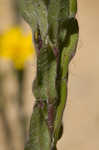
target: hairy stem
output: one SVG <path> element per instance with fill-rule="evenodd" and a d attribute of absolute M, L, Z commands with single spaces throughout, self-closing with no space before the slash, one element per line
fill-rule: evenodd
<path fill-rule="evenodd" d="M 79 30 L 77 21 L 75 17 L 77 10 L 77 0 L 22 0 L 23 3 L 21 11 L 24 18 L 30 25 L 33 31 L 33 37 L 36 49 L 37 61 L 37 75 L 35 80 L 33 84 L 33 92 L 35 96 L 36 100 L 30 123 L 30 134 L 29 141 L 26 146 L 26 150 L 57 150 L 56 146 L 57 142 L 62 136 L 63 128 L 62 120 L 64 109 L 66 104 L 67 96 L 68 74 L 68 70 L 69 64 L 74 55 L 75 55 L 78 39 Z"/>

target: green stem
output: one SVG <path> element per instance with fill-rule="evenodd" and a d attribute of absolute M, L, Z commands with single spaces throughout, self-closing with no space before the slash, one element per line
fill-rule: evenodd
<path fill-rule="evenodd" d="M 36 78 L 34 82 L 34 86 L 33 91 L 36 98 L 36 102 L 32 116 L 30 124 L 30 134 L 29 145 L 28 150 L 56 150 L 56 144 L 59 139 L 62 135 L 63 130 L 62 121 L 63 114 L 66 103 L 67 97 L 68 67 L 71 60 L 75 53 L 78 40 L 78 25 L 77 21 L 75 17 L 77 10 L 77 0 L 23 0 L 22 14 L 25 20 L 29 23 L 32 28 L 34 37 L 33 37 L 37 50 L 36 49 L 37 55 L 37 74 Z M 40 132 L 40 128 L 46 131 L 46 134 L 42 138 L 42 132 Z M 36 131 L 32 131 L 36 129 L 35 125 L 37 127 Z M 46 135 L 47 139 L 46 141 L 45 137 Z"/>

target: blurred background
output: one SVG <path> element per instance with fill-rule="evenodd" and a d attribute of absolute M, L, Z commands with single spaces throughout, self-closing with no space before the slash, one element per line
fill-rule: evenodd
<path fill-rule="evenodd" d="M 30 28 L 19 15 L 18 6 L 18 1 L 12 0 L 0 0 L 0 150 L 20 150 L 24 149 L 24 145 L 27 139 L 28 135 L 29 123 L 33 107 L 34 99 L 32 92 L 32 83 L 35 76 L 36 65 L 36 60 L 34 48 L 32 41 L 31 29 Z M 79 23 L 80 30 L 80 34 L 77 52 L 70 65 L 69 70 L 69 74 L 68 97 L 67 106 L 65 110 L 63 121 L 64 121 L 64 133 L 62 138 L 58 143 L 58 148 L 62 150 L 94 150 L 99 150 L 99 86 L 99 57 L 99 47 L 98 43 L 99 39 L 99 0 L 79 0 L 78 3 L 78 11 L 77 16 Z"/>

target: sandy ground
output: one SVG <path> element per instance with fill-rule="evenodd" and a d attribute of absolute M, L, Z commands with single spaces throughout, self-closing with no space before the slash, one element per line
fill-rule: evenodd
<path fill-rule="evenodd" d="M 99 99 L 98 101 L 99 95 L 98 89 L 99 87 L 99 58 L 98 60 L 99 52 L 99 47 L 98 43 L 99 39 L 99 7 L 99 1 L 97 0 L 79 0 L 78 3 L 78 12 L 77 16 L 79 23 L 80 31 L 80 35 L 78 47 L 76 55 L 72 61 L 70 65 L 69 81 L 69 85 L 68 86 L 69 90 L 67 105 L 64 115 L 64 133 L 62 138 L 59 142 L 57 147 L 61 150 L 99 150 Z M 3 24 L 6 21 L 2 20 L 1 26 L 1 30 L 4 26 Z M 7 24 L 5 25 L 10 26 L 11 22 Z M 2 3 L 3 5 L 3 0 L 0 0 L 0 2 L 2 1 L 1 5 Z M 5 17 L 7 17 L 7 14 L 5 14 Z M 6 7 L 10 8 L 8 5 Z M 3 12 L 2 9 L 1 12 Z M 3 15 L 2 18 L 4 18 Z"/>

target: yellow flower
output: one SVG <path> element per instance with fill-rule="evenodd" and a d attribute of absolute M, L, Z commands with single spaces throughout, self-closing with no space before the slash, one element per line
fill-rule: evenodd
<path fill-rule="evenodd" d="M 0 57 L 5 59 L 9 59 L 13 62 L 14 66 L 18 69 L 22 69 L 24 66 L 24 64 L 29 58 L 30 60 L 35 53 L 34 46 L 32 43 L 32 34 L 24 35 L 23 34 L 20 27 L 15 27 L 9 30 L 9 31 L 4 33 L 0 39 L 1 46 L 0 47 Z"/>

